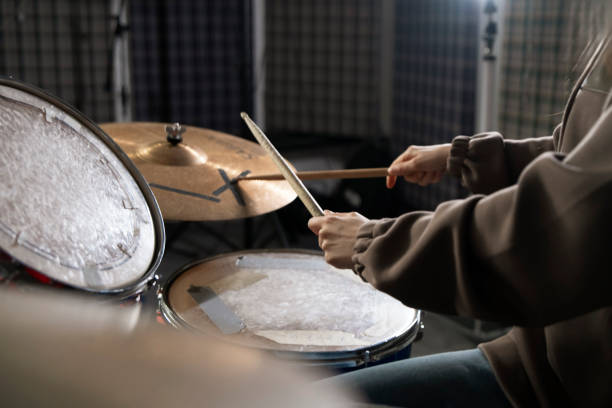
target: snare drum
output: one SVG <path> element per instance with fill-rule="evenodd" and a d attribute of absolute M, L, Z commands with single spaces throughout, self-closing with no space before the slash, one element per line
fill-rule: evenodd
<path fill-rule="evenodd" d="M 364 366 L 405 350 L 414 340 L 420 330 L 420 311 L 406 307 L 400 302 L 363 282 L 349 270 L 340 270 L 329 266 L 319 252 L 294 250 L 252 250 L 221 255 L 192 263 L 177 271 L 160 290 L 159 297 L 160 311 L 165 320 L 176 327 L 188 328 L 197 332 L 220 337 L 234 344 L 268 350 L 280 357 L 312 364 L 343 368 Z"/>
<path fill-rule="evenodd" d="M 165 239 L 164 228 L 159 208 L 146 182 L 121 149 L 101 130 L 82 114 L 56 98 L 36 88 L 9 79 L 0 79 L 0 189 L 0 250 L 4 252 L 4 278 L 0 277 L 0 287 L 36 282 L 119 299 L 136 298 L 153 284 L 155 271 L 161 260 Z"/>

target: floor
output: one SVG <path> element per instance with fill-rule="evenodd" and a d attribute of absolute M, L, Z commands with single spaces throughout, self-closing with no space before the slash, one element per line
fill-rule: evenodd
<path fill-rule="evenodd" d="M 182 266 L 192 261 L 202 259 L 214 255 L 249 248 L 280 248 L 284 247 L 295 248 L 318 249 L 314 236 L 305 228 L 306 214 L 302 214 L 301 206 L 292 204 L 281 211 L 247 220 L 201 223 L 166 223 L 167 245 L 163 260 L 158 270 L 162 286 Z M 435 353 L 473 348 L 482 341 L 500 334 L 503 330 L 496 326 L 486 332 L 475 330 L 479 322 L 431 313 L 424 313 L 423 320 L 425 328 L 423 338 L 413 344 L 412 355 L 417 356 Z M 299 220 L 299 222 L 288 222 L 288 220 Z"/>

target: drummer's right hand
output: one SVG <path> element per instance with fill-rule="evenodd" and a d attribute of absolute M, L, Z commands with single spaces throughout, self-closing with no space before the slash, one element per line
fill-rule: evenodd
<path fill-rule="evenodd" d="M 360 227 L 369 220 L 360 214 L 355 212 L 347 213 L 337 213 L 325 210 L 324 215 L 319 217 L 314 217 L 308 220 L 308 226 L 313 233 L 317 235 L 320 248 L 324 251 L 324 255 L 326 262 L 337 268 L 344 269 L 351 269 L 353 265 L 352 259 L 353 249 Z"/>
<path fill-rule="evenodd" d="M 451 144 L 441 144 L 429 146 L 411 146 L 394 160 L 388 170 L 389 175 L 386 180 L 387 188 L 393 188 L 396 183 L 397 177 L 403 177 L 406 181 L 418 184 L 424 186 L 434 183 L 439 182 L 446 170 L 447 160 L 450 153 Z"/>

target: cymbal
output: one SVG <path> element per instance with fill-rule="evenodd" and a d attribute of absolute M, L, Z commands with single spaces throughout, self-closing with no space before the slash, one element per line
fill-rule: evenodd
<path fill-rule="evenodd" d="M 221 132 L 197 127 L 145 122 L 109 123 L 99 125 L 127 154 L 146 179 L 155 195 L 165 220 L 190 221 L 207 221 L 237 219 L 255 216 L 279 209 L 294 200 L 296 195 L 286 181 L 254 181 L 247 183 L 235 183 L 235 179 L 251 174 L 276 172 L 276 168 L 270 157 L 256 143 Z"/>

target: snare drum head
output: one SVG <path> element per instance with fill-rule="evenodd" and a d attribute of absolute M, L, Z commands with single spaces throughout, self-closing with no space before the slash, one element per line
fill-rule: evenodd
<path fill-rule="evenodd" d="M 16 259 L 58 281 L 71 286 L 97 292 L 114 291 L 134 285 L 148 273 L 163 251 L 163 228 L 156 203 L 144 181 L 124 155 L 104 133 L 82 115 L 56 99 L 34 88 L 12 81 L 0 80 L 0 181 L 2 188 L 0 195 L 0 247 Z"/>
<path fill-rule="evenodd" d="M 179 271 L 166 289 L 163 297 L 166 309 L 170 309 L 175 321 L 205 333 L 220 336 L 234 343 L 272 350 L 306 352 L 329 352 L 357 350 L 388 342 L 401 336 L 415 326 L 417 312 L 362 281 L 349 270 L 339 270 L 328 265 L 320 254 L 307 251 L 245 251 L 212 258 Z M 202 293 L 209 294 L 204 300 Z"/>

